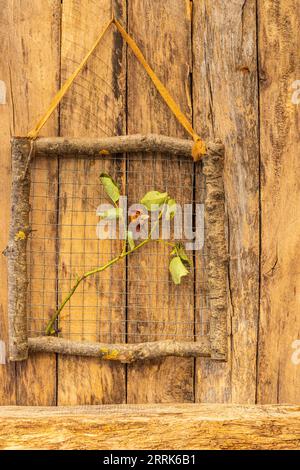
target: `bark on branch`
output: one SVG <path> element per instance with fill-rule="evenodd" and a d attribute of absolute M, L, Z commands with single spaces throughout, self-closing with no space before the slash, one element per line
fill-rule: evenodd
<path fill-rule="evenodd" d="M 220 145 L 218 151 L 215 147 L 215 152 L 208 157 L 203 158 L 203 173 L 205 176 L 206 193 L 205 206 L 205 239 L 208 255 L 207 260 L 208 280 L 210 307 L 211 316 L 210 321 L 210 332 L 211 354 L 212 359 L 219 360 L 226 360 L 227 355 L 227 269 L 228 257 L 225 234 L 225 199 L 223 179 L 224 155 L 224 147 Z"/>
<path fill-rule="evenodd" d="M 29 223 L 29 206 L 30 178 L 28 168 L 28 159 L 30 152 L 30 141 L 27 139 L 15 139 L 12 145 L 12 181 L 11 204 L 11 217 L 9 237 L 9 243 L 4 253 L 8 258 L 8 309 L 9 331 L 9 356 L 11 361 L 18 361 L 27 359 L 28 353 L 27 320 L 27 288 L 28 284 L 27 273 L 27 258 L 26 254 L 27 238 L 30 232 Z"/>
<path fill-rule="evenodd" d="M 138 134 L 134 135 L 130 135 L 100 138 L 78 138 L 56 137 L 43 137 L 35 140 L 35 153 L 38 154 L 69 157 L 74 157 L 74 155 L 84 155 L 89 156 L 102 155 L 106 156 L 121 153 L 150 152 L 158 152 L 184 156 L 192 158 L 192 148 L 194 144 L 192 140 L 176 138 L 162 135 L 152 134 L 143 135 Z M 214 153 L 215 147 L 219 145 L 214 143 L 207 144 L 207 155 Z M 19 138 L 15 136 L 14 140 Z"/>
<path fill-rule="evenodd" d="M 29 338 L 29 350 L 32 352 L 47 352 L 72 355 L 99 357 L 99 359 L 108 360 L 119 361 L 123 363 L 130 363 L 141 360 L 149 360 L 169 356 L 189 357 L 210 356 L 210 346 L 208 337 L 203 337 L 200 341 L 194 342 L 178 342 L 169 340 L 163 341 L 139 343 L 135 344 L 111 344 L 88 342 L 79 342 L 53 337 L 38 337 L 36 338 Z"/>

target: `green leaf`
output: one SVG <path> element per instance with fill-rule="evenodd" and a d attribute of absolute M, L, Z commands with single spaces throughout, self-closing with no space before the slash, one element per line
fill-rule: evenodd
<path fill-rule="evenodd" d="M 122 209 L 120 208 L 115 208 L 111 207 L 113 208 L 107 210 L 103 212 L 98 212 L 97 215 L 103 218 L 110 220 L 118 219 L 122 214 Z"/>
<path fill-rule="evenodd" d="M 150 191 L 145 194 L 145 195 L 141 200 L 140 202 L 150 211 L 155 210 L 157 210 L 157 207 L 156 207 L 152 209 L 153 205 L 157 206 L 161 206 L 162 204 L 166 202 L 168 196 L 167 192 L 163 193 L 162 193 L 158 191 Z"/>
<path fill-rule="evenodd" d="M 166 220 L 172 220 L 174 217 L 176 213 L 176 201 L 173 199 L 171 197 L 168 201 L 166 208 L 166 212 L 165 214 Z"/>
<path fill-rule="evenodd" d="M 109 175 L 105 173 L 101 173 L 100 178 L 100 180 L 106 192 L 106 193 L 111 199 L 114 203 L 118 202 L 120 195 L 119 189 L 117 184 L 110 175 Z"/>
<path fill-rule="evenodd" d="M 171 274 L 174 284 L 179 285 L 181 282 L 181 278 L 184 276 L 188 275 L 189 272 L 183 263 L 180 257 L 176 256 L 177 257 L 172 258 L 169 265 L 169 270 Z"/>
<path fill-rule="evenodd" d="M 135 248 L 135 245 L 132 232 L 130 231 L 128 231 L 127 234 L 127 238 L 129 246 L 131 250 Z"/>
<path fill-rule="evenodd" d="M 184 246 L 181 242 L 177 242 L 175 246 L 171 253 L 171 255 L 175 255 L 179 256 L 183 263 L 187 264 L 191 266 L 192 266 L 193 263 L 192 262 L 188 257 Z"/>

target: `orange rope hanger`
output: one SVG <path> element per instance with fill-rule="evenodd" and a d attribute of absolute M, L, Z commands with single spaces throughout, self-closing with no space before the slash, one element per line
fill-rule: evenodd
<path fill-rule="evenodd" d="M 186 130 L 190 134 L 194 141 L 194 144 L 192 150 L 192 156 L 195 161 L 199 160 L 206 152 L 206 145 L 194 130 L 191 124 L 185 115 L 181 110 L 168 91 L 148 63 L 135 41 L 126 31 L 118 20 L 113 17 L 107 24 L 91 48 L 78 67 L 62 86 L 53 99 L 49 107 L 43 116 L 32 130 L 28 133 L 27 137 L 34 140 L 38 137 L 40 131 L 59 104 L 61 100 L 71 86 L 73 82 L 84 67 L 90 57 L 93 53 L 112 24 L 116 27 L 133 52 L 137 59 L 141 64 L 150 78 L 163 99 L 178 121 Z"/>

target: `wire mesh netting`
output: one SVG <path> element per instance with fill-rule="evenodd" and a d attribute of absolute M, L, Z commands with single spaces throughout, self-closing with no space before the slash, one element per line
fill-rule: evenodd
<path fill-rule="evenodd" d="M 57 159 L 38 157 L 33 161 L 31 181 L 31 223 L 32 231 L 28 245 L 28 271 L 29 277 L 28 300 L 28 327 L 30 336 L 43 335 L 49 319 L 69 292 L 79 276 L 88 271 L 105 264 L 122 252 L 123 240 L 99 239 L 97 232 L 97 209 L 99 205 L 108 201 L 99 179 L 100 172 L 107 172 L 118 182 L 122 194 L 128 196 L 128 206 L 139 202 L 145 193 L 150 190 L 167 191 L 181 207 L 185 204 L 193 204 L 192 220 L 195 228 L 196 208 L 198 204 L 203 204 L 205 196 L 205 183 L 201 164 L 195 164 L 185 157 L 177 157 L 166 155 L 131 154 L 126 156 L 118 155 L 114 157 L 80 158 L 61 157 Z M 140 342 L 170 339 L 181 341 L 193 341 L 209 332 L 209 300 L 205 262 L 205 243 L 202 249 L 187 252 L 193 263 L 190 274 L 182 279 L 181 285 L 174 285 L 169 272 L 170 246 L 152 241 L 104 271 L 89 277 L 82 282 L 61 313 L 57 327 L 61 337 L 81 341 L 99 341 L 111 343 L 126 342 Z M 176 179 L 170 177 L 176 167 Z M 171 229 L 169 242 L 175 239 Z M 182 240 L 187 238 L 184 232 Z"/>
<path fill-rule="evenodd" d="M 123 194 L 128 196 L 128 206 L 139 201 L 148 190 L 166 191 L 179 204 L 194 204 L 193 223 L 196 217 L 196 204 L 204 203 L 205 185 L 201 164 L 194 164 L 191 158 L 154 154 L 132 154 L 91 158 L 62 156 L 58 158 L 38 157 L 32 162 L 31 195 L 31 221 L 32 231 L 28 245 L 28 328 L 30 337 L 44 334 L 47 323 L 80 275 L 109 261 L 121 252 L 123 240 L 104 240 L 97 237 L 96 229 L 99 218 L 96 214 L 99 204 L 108 202 L 98 177 L 102 171 L 110 174 L 118 183 Z M 208 334 L 210 313 L 205 260 L 205 248 L 187 253 L 194 263 L 190 273 L 179 286 L 173 283 L 169 272 L 170 248 L 160 243 L 151 242 L 103 272 L 89 277 L 81 284 L 61 313 L 57 328 L 61 337 L 79 341 L 128 342 L 141 342 L 168 339 L 191 341 Z M 131 50 L 127 49 L 118 32 L 111 27 L 62 101 L 59 114 L 59 135 L 71 137 L 95 137 L 154 132 L 172 136 L 186 135 L 151 83 L 144 69 L 139 66 Z M 190 86 L 191 35 L 186 23 L 185 6 L 180 4 L 177 12 L 173 3 L 156 5 L 160 10 L 160 18 L 167 21 L 169 14 L 176 15 L 178 20 L 168 32 L 170 40 L 162 41 L 161 49 L 148 46 L 139 37 L 139 30 L 131 31 L 130 21 L 126 28 L 142 48 L 145 55 L 187 115 L 192 118 L 192 93 Z M 62 11 L 61 66 L 61 82 L 64 83 L 90 49 L 99 33 L 86 25 L 95 24 L 95 17 L 104 22 L 111 16 L 111 4 L 105 12 L 102 5 L 93 1 L 89 8 L 78 8 L 77 2 L 65 2 Z M 169 67 L 174 61 L 174 51 L 180 51 L 184 43 L 185 54 L 178 58 L 178 67 Z M 156 35 L 154 23 L 147 20 L 148 36 Z"/>

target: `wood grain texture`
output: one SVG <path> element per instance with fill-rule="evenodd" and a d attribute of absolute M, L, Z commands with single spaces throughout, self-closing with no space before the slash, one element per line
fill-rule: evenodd
<path fill-rule="evenodd" d="M 10 137 L 14 131 L 14 100 L 10 69 L 8 60 L 10 44 L 7 25 L 10 20 L 10 6 L 6 0 L 0 0 L 0 7 L 1 11 L 0 34 L 1 49 L 0 60 L 0 70 L 3 94 L 2 104 L 0 104 L 0 119 L 1 123 L 0 144 L 0 167 L 1 175 L 4 175 L 0 187 L 0 198 L 1 202 L 0 223 L 2 229 L 0 232 L 0 253 L 6 248 L 8 241 L 10 210 L 11 167 L 10 146 Z M 2 353 L 1 355 L 2 359 L 0 366 L 0 405 L 16 404 L 16 387 L 15 364 L 8 362 L 8 332 L 7 309 L 8 286 L 7 285 L 7 261 L 5 257 L 1 255 L 0 260 L 0 337 Z"/>
<path fill-rule="evenodd" d="M 126 59 L 125 50 L 117 31 L 109 31 L 63 100 L 61 106 L 61 135 L 73 137 L 97 137 L 124 134 L 125 117 L 124 110 Z M 64 202 L 60 207 L 60 248 L 59 263 L 60 289 L 65 292 L 69 291 L 71 286 L 69 279 L 75 279 L 76 275 L 92 263 L 97 263 L 98 243 L 95 234 L 97 220 L 95 216 L 96 207 L 91 210 L 89 196 L 89 183 L 99 182 L 99 176 L 101 172 L 111 173 L 114 167 L 109 158 L 100 161 L 67 158 L 60 161 L 61 195 Z M 58 404 L 79 404 L 122 403 L 125 399 L 125 370 L 122 364 L 100 364 L 96 358 L 60 357 L 58 375 Z M 82 320 L 82 306 L 95 305 L 101 302 L 101 321 L 118 320 L 124 320 L 124 309 L 114 307 L 114 302 L 117 306 L 121 302 L 117 294 L 108 296 L 114 279 L 120 279 L 120 285 L 114 290 L 122 293 L 122 279 L 124 275 L 124 264 L 119 262 L 114 271 L 108 271 L 105 277 L 100 275 L 85 284 L 68 305 L 59 324 L 62 331 L 75 340 L 95 340 L 98 326 L 95 321 L 95 309 L 85 309 L 84 324 Z M 62 25 L 61 74 L 63 83 L 88 51 L 99 33 L 111 16 L 111 4 L 109 0 L 78 2 L 67 0 L 63 2 Z M 99 264 L 105 263 L 121 250 L 119 241 L 104 240 L 102 244 L 101 260 L 98 259 Z M 126 18 L 126 1 L 121 0 L 115 3 L 120 18 Z M 86 240 L 83 224 L 95 225 L 93 236 Z M 104 331 L 97 340 L 108 341 Z M 107 296 L 98 296 L 95 286 L 99 292 L 104 292 Z M 86 256 L 85 251 L 92 254 Z"/>
<path fill-rule="evenodd" d="M 80 449 L 85 450 L 128 450 L 144 449 L 151 450 L 160 449 L 175 450 L 179 449 L 240 450 L 255 450 L 300 449 L 300 408 L 295 406 L 263 406 L 174 404 L 170 405 L 109 406 L 40 408 L 5 407 L 0 410 L 0 449 L 5 450 L 37 449 L 58 450 Z"/>
<path fill-rule="evenodd" d="M 258 315 L 259 265 L 259 170 L 257 102 L 256 27 L 256 0 L 228 2 L 223 0 L 209 1 L 193 1 L 193 97 L 195 130 L 205 139 L 220 138 L 225 145 L 225 185 L 228 219 L 227 231 L 230 259 L 228 275 L 229 311 L 231 318 L 229 329 L 231 335 L 229 360 L 227 364 L 218 364 L 205 359 L 199 359 L 196 374 L 196 400 L 207 402 L 237 402 L 254 403 L 256 393 L 256 350 Z"/>
<path fill-rule="evenodd" d="M 170 0 L 158 2 L 134 0 L 128 3 L 128 30 L 141 49 L 146 59 L 184 112 L 191 119 L 191 99 L 189 87 L 189 75 L 191 63 L 191 32 L 190 13 L 186 3 L 179 0 Z M 157 244 L 156 249 L 151 246 L 151 254 L 138 253 L 134 260 L 128 260 L 128 317 L 131 322 L 136 320 L 147 321 L 147 308 L 151 309 L 150 301 L 155 305 L 155 313 L 151 317 L 151 329 L 152 339 L 162 339 L 162 334 L 168 332 L 169 309 L 175 311 L 176 288 L 169 283 L 169 274 L 167 269 L 163 272 L 160 265 L 167 264 L 167 249 L 161 244 Z M 167 358 L 154 361 L 150 364 L 128 366 L 128 382 L 127 397 L 129 403 L 166 402 L 186 402 L 193 401 L 193 358 Z M 182 137 L 186 135 L 156 90 L 143 69 L 137 62 L 131 51 L 128 51 L 128 134 L 139 132 L 153 132 Z M 168 170 L 169 166 L 163 162 L 165 155 L 153 154 L 155 158 L 155 173 L 153 169 L 153 162 L 135 161 L 128 164 L 129 173 L 128 186 L 129 204 L 140 200 L 144 193 L 150 189 L 164 191 L 170 187 L 170 193 L 179 203 L 182 196 L 183 189 L 177 183 L 176 173 L 180 170 L 180 164 L 176 162 L 172 163 L 172 172 Z M 177 320 L 183 322 L 182 306 L 190 305 L 192 312 L 194 307 L 193 288 L 192 282 L 178 293 Z M 186 170 L 187 176 L 185 182 L 185 198 L 192 200 L 192 163 L 190 168 Z M 136 184 L 133 170 L 138 174 L 143 175 L 140 184 Z M 136 277 L 134 266 L 139 263 L 139 281 Z M 178 325 L 178 334 L 183 334 L 184 327 Z M 143 298 L 143 306 L 139 292 L 148 292 Z M 128 332 L 134 335 L 133 328 L 134 322 Z M 152 280 L 161 278 L 161 282 L 157 283 Z M 143 325 L 139 329 L 143 333 Z"/>
<path fill-rule="evenodd" d="M 25 135 L 32 124 L 40 115 L 48 104 L 52 94 L 57 90 L 58 83 L 59 51 L 60 1 L 54 0 L 43 5 L 38 1 L 26 1 L 14 2 L 9 5 L 7 23 L 3 23 L 8 40 L 9 45 L 6 59 L 8 64 L 10 85 L 10 95 L 11 135 Z M 27 361 L 16 366 L 17 374 L 17 381 L 16 398 L 18 404 L 37 405 L 50 405 L 55 404 L 55 378 L 56 363 L 54 355 L 37 355 Z M 55 172 L 56 162 L 50 163 L 41 159 L 40 165 L 41 170 L 47 179 Z M 45 135 L 57 135 L 57 113 L 55 113 L 44 130 Z M 38 280 L 36 286 L 37 291 L 42 289 L 42 285 Z M 40 245 L 37 240 L 34 244 L 36 250 L 40 249 Z M 40 312 L 35 312 L 36 321 L 40 320 Z M 49 215 L 52 210 L 49 204 Z M 6 305 L 3 312 L 6 316 Z M 36 266 L 32 269 L 36 274 Z"/>
<path fill-rule="evenodd" d="M 259 346 L 258 401 L 263 403 L 292 402 L 300 403 L 300 365 L 292 361 L 294 340 L 300 340 L 300 318 L 299 314 L 300 302 L 300 278 L 299 263 L 300 241 L 299 209 L 300 199 L 300 168 L 299 164 L 300 150 L 300 107 L 295 103 L 293 83 L 300 78 L 300 64 L 299 60 L 300 36 L 300 0 L 286 0 L 281 2 L 268 0 L 258 2 L 259 36 L 259 49 L 261 156 L 261 212 L 262 235 L 261 284 L 261 305 Z"/>
<path fill-rule="evenodd" d="M 131 10 L 129 28 L 149 61 L 188 115 L 191 109 L 188 73 L 191 69 L 189 34 L 193 36 L 193 94 L 195 130 L 203 137 L 213 139 L 220 137 L 226 146 L 226 188 L 228 219 L 228 239 L 231 257 L 228 281 L 231 322 L 230 360 L 228 364 L 219 364 L 207 359 L 197 359 L 196 400 L 210 402 L 255 402 L 256 372 L 257 322 L 259 297 L 258 288 L 258 118 L 256 49 L 257 45 L 255 3 L 258 3 L 261 155 L 262 260 L 261 271 L 261 313 L 259 335 L 257 398 L 259 402 L 299 402 L 299 367 L 292 362 L 292 342 L 300 337 L 299 314 L 299 270 L 297 264 L 299 249 L 299 106 L 292 104 L 293 82 L 300 79 L 298 52 L 299 46 L 299 0 L 237 0 L 230 2 L 224 0 L 149 2 L 128 1 Z M 0 0 L 1 15 L 0 30 L 0 78 L 6 86 L 6 99 L 0 106 L 1 133 L 0 164 L 2 179 L 0 190 L 1 251 L 6 247 L 10 206 L 10 137 L 15 134 L 24 135 L 42 114 L 60 83 L 60 33 L 63 37 L 62 81 L 74 69 L 110 15 L 110 1 L 64 1 L 65 17 L 60 31 L 61 2 L 57 0 L 42 2 L 25 0 L 10 2 Z M 73 136 L 90 135 L 93 128 L 99 137 L 106 134 L 99 129 L 111 120 L 108 109 L 98 101 L 100 84 L 94 74 L 100 70 L 99 59 L 111 62 L 115 75 L 123 78 L 112 83 L 111 75 L 107 85 L 124 90 L 125 68 L 123 54 L 119 64 L 111 58 L 121 50 L 118 38 L 114 36 L 116 44 L 107 43 L 94 60 L 83 72 L 83 78 L 75 90 L 76 100 L 71 93 L 62 109 L 62 130 Z M 0 364 L 0 404 L 56 404 L 56 379 L 55 356 L 38 354 L 22 365 Z M 60 368 L 60 404 L 125 401 L 124 371 L 103 368 L 97 362 L 75 359 Z M 171 359 L 147 368 L 132 368 L 128 389 L 130 401 L 180 401 L 193 399 L 193 370 L 189 360 L 175 361 Z M 128 120 L 134 132 L 162 132 L 186 138 L 134 59 L 130 58 L 130 100 Z M 0 340 L 7 344 L 7 306 L 6 259 L 0 258 Z M 281 432 L 274 438 L 270 423 L 267 428 L 258 426 L 258 432 L 268 431 L 258 442 L 266 446 L 281 445 Z M 42 163 L 48 181 L 56 181 L 57 165 L 49 160 Z M 55 113 L 42 135 L 58 135 L 58 118 Z M 247 436 L 243 429 L 241 439 L 244 445 L 252 445 L 252 431 Z M 193 3 L 193 27 L 191 32 L 187 18 Z M 73 436 L 71 429 L 53 446 L 64 446 L 65 436 Z M 33 443 L 38 446 L 41 436 L 37 430 Z M 81 433 L 74 440 L 74 447 L 81 445 Z M 92 100 L 94 105 L 82 110 L 81 105 Z M 158 425 L 156 446 L 162 438 Z M 23 441 L 15 440 L 14 445 L 25 445 L 26 435 Z M 124 133 L 123 116 L 118 132 Z M 177 446 L 175 429 L 171 444 Z M 46 436 L 43 445 L 49 445 Z"/>

